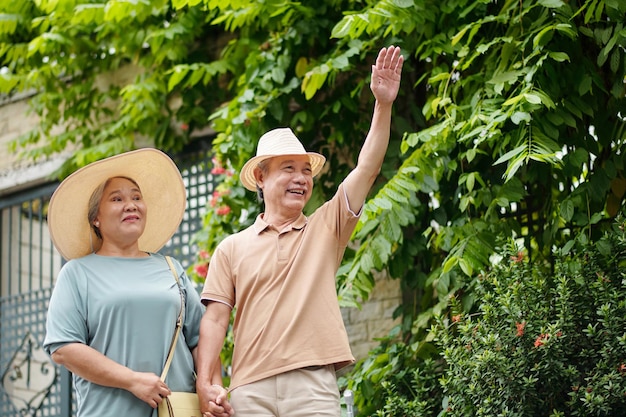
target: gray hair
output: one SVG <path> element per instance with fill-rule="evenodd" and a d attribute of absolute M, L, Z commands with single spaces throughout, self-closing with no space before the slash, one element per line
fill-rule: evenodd
<path fill-rule="evenodd" d="M 265 176 L 268 172 L 269 168 L 269 160 L 272 158 L 268 158 L 268 159 L 263 160 L 257 164 L 256 168 L 260 169 Z M 264 202 L 264 198 L 263 191 L 257 184 L 256 187 L 257 195 L 257 199 L 259 203 Z"/>
<path fill-rule="evenodd" d="M 99 239 L 103 239 L 101 233 L 98 227 L 93 224 L 98 214 L 100 203 L 104 190 L 111 180 L 115 178 L 122 178 L 127 180 L 133 183 L 138 188 L 140 188 L 136 181 L 131 178 L 123 176 L 118 176 L 114 177 L 110 177 L 95 188 L 90 197 L 88 204 L 88 209 L 87 218 L 90 225 L 96 235 Z"/>

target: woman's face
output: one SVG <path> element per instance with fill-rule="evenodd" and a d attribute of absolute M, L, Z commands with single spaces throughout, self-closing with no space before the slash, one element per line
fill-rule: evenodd
<path fill-rule="evenodd" d="M 94 221 L 94 225 L 99 228 L 103 241 L 121 246 L 127 245 L 136 242 L 143 233 L 146 223 L 147 209 L 140 189 L 134 182 L 126 178 L 112 178 L 108 182 L 103 191 L 98 210 L 98 214 Z"/>

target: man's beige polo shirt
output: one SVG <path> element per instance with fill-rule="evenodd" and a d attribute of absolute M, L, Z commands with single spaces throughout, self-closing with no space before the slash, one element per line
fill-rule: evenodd
<path fill-rule="evenodd" d="M 288 230 L 281 233 L 264 222 L 261 214 L 252 226 L 227 238 L 219 244 L 210 262 L 208 274 L 201 297 L 203 302 L 216 301 L 235 306 L 233 372 L 230 389 L 287 371 L 309 366 L 335 364 L 336 370 L 354 361 L 337 300 L 335 277 L 351 234 L 359 217 L 350 211 L 342 184 L 333 198 L 318 209 L 308 218 L 303 215 Z"/>

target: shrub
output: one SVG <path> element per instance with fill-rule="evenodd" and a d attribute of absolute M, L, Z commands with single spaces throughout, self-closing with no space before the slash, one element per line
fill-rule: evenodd
<path fill-rule="evenodd" d="M 429 417 L 504 416 L 518 417 L 605 416 L 625 416 L 626 410 L 626 237 L 621 219 L 599 241 L 587 243 L 583 236 L 554 251 L 551 262 L 529 262 L 524 250 L 510 241 L 501 251 L 501 260 L 488 272 L 472 281 L 471 290 L 477 300 L 475 310 L 465 312 L 458 297 L 451 297 L 448 312 L 437 317 L 429 338 L 435 345 L 422 341 L 405 344 L 397 333 L 387 338 L 342 382 L 355 391 L 360 416 L 418 416 Z"/>
<path fill-rule="evenodd" d="M 359 362 L 353 372 L 346 378 L 341 378 L 339 382 L 341 386 L 345 385 L 356 392 L 355 403 L 359 416 L 398 417 L 413 417 L 435 415 L 440 408 L 442 397 L 442 390 L 437 381 L 438 377 L 442 372 L 441 361 L 419 358 L 428 350 L 433 348 L 426 344 L 407 344 L 397 339 L 397 334 L 393 333 L 387 338 L 383 339 L 378 347 L 372 350 L 367 358 Z"/>
<path fill-rule="evenodd" d="M 505 251 L 503 259 L 488 273 L 476 281 L 476 294 L 480 310 L 475 314 L 464 314 L 457 299 L 451 299 L 451 314 L 441 318 L 433 330 L 447 367 L 440 381 L 445 392 L 447 405 L 443 416 L 609 416 L 626 415 L 626 280 L 624 270 L 626 263 L 626 240 L 623 224 L 616 224 L 614 228 L 595 244 L 576 242 L 572 250 L 562 250 L 555 254 L 554 266 L 526 262 L 522 252 L 511 243 Z"/>

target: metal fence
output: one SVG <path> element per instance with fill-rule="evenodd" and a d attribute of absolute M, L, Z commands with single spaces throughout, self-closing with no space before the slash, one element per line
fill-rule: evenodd
<path fill-rule="evenodd" d="M 56 275 L 61 267 L 63 260 L 53 247 L 48 232 L 46 217 L 48 201 L 59 183 L 51 183 L 28 191 L 2 198 L 0 204 L 0 417 L 35 416 L 53 416 L 68 417 L 73 416 L 74 403 L 70 375 L 67 370 L 54 364 L 40 347 L 45 335 L 45 321 L 48 302 Z M 162 252 L 173 255 L 185 266 L 190 266 L 195 259 L 197 248 L 192 244 L 193 236 L 202 226 L 202 219 L 207 202 L 213 192 L 214 180 L 211 174 L 211 158 L 207 151 L 198 151 L 175 159 L 181 171 L 187 191 L 187 207 L 181 226 Z"/>

